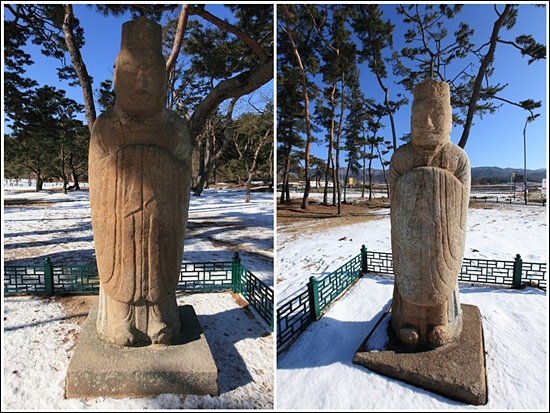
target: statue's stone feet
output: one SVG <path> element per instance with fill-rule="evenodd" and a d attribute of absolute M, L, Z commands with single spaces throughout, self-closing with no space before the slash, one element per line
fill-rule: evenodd
<path fill-rule="evenodd" d="M 120 346 L 131 346 L 136 342 L 136 338 L 132 331 L 132 326 L 127 322 L 121 322 L 116 324 L 111 323 L 102 338 L 106 342 Z"/>
<path fill-rule="evenodd" d="M 432 347 L 440 347 L 450 342 L 450 338 L 446 327 L 442 325 L 439 325 L 432 328 L 428 335 L 428 341 Z"/>
<path fill-rule="evenodd" d="M 399 339 L 404 343 L 413 346 L 418 344 L 419 342 L 419 335 L 417 329 L 411 326 L 405 326 L 399 330 Z"/>
<path fill-rule="evenodd" d="M 149 327 L 149 335 L 153 344 L 159 344 L 168 345 L 172 344 L 173 338 L 173 334 L 171 328 L 167 324 L 160 322 L 152 322 Z"/>

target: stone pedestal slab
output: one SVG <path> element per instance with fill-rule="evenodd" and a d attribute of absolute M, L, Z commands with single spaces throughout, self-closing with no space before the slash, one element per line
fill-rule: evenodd
<path fill-rule="evenodd" d="M 97 306 L 93 306 L 85 323 L 73 355 L 69 364 L 66 377 L 66 398 L 123 397 L 145 397 L 164 393 L 177 394 L 209 395 L 218 396 L 218 371 L 210 349 L 192 306 L 186 305 L 178 308 L 182 327 L 175 344 L 170 346 L 156 345 L 149 345 L 138 347 L 117 347 L 101 342 L 96 333 Z"/>
<path fill-rule="evenodd" d="M 417 352 L 412 352 L 397 340 L 391 328 L 388 329 L 391 312 L 385 312 L 382 317 L 360 346 L 355 355 L 353 362 L 380 374 L 387 376 L 464 403 L 475 405 L 482 405 L 487 403 L 487 391 L 484 344 L 480 312 L 477 306 L 462 304 L 463 318 L 463 327 L 460 337 L 456 342 L 434 349 Z"/>

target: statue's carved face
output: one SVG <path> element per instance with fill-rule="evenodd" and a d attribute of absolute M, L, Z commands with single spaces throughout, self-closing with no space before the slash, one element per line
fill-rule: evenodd
<path fill-rule="evenodd" d="M 115 70 L 114 87 L 116 98 L 116 105 L 122 109 L 133 114 L 142 115 L 146 115 L 156 113 L 162 110 L 165 106 L 166 80 L 165 67 L 163 58 L 147 52 L 133 53 L 122 51 L 118 56 Z"/>
<path fill-rule="evenodd" d="M 423 99 L 413 102 L 411 116 L 411 133 L 413 145 L 424 148 L 433 148 L 449 141 L 452 124 L 452 114 L 450 105 L 439 99 Z"/>

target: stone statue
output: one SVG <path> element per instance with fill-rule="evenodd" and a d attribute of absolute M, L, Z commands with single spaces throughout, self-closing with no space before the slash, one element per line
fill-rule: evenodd
<path fill-rule="evenodd" d="M 411 141 L 397 149 L 391 158 L 390 172 L 391 236 L 393 264 L 395 279 L 391 318 L 391 327 L 400 341 L 413 348 L 426 347 L 436 348 L 459 339 L 462 328 L 462 309 L 459 301 L 458 278 L 464 253 L 467 212 L 469 201 L 471 175 L 469 159 L 462 149 L 450 141 L 452 118 L 449 87 L 447 83 L 429 79 L 415 87 L 411 118 Z"/>
<path fill-rule="evenodd" d="M 128 346 L 138 343 L 171 344 L 180 329 L 179 315 L 175 294 L 180 272 L 191 185 L 191 160 L 192 142 L 186 121 L 165 107 L 167 75 L 162 50 L 162 27 L 144 17 L 123 24 L 121 49 L 117 57 L 114 76 L 115 106 L 99 116 L 93 126 L 89 152 L 89 175 L 91 214 L 100 283 L 100 295 L 96 328 L 100 340 L 120 346 Z"/>

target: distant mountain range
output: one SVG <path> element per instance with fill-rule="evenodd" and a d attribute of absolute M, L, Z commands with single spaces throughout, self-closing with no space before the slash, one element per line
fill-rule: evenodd
<path fill-rule="evenodd" d="M 471 168 L 472 180 L 479 180 L 483 179 L 488 180 L 497 180 L 497 183 L 510 183 L 514 172 L 515 174 L 515 179 L 519 181 L 523 180 L 524 170 L 522 169 L 491 167 L 475 167 Z M 529 181 L 541 182 L 543 178 L 547 177 L 545 168 L 533 170 L 529 169 L 526 170 L 526 180 Z"/>
<path fill-rule="evenodd" d="M 517 181 L 523 181 L 524 169 L 492 167 L 471 167 L 472 184 L 488 184 L 511 183 L 512 175 L 514 172 Z M 545 168 L 533 170 L 527 168 L 527 181 L 540 183 L 542 179 L 547 177 Z M 383 171 L 377 169 L 372 171 L 374 182 L 383 182 L 384 178 Z M 350 176 L 360 182 L 362 178 L 361 174 L 354 174 Z M 345 177 L 345 170 L 343 168 L 341 177 Z"/>

